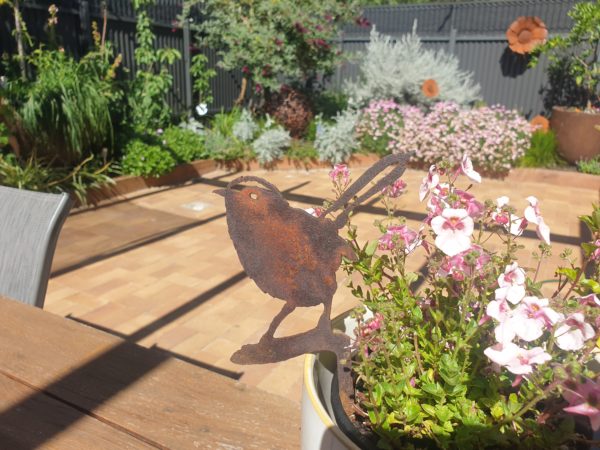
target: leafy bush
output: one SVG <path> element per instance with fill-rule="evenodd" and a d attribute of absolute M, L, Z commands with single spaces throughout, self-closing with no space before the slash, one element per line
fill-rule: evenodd
<path fill-rule="evenodd" d="M 333 119 L 335 116 L 348 108 L 348 99 L 347 95 L 341 92 L 325 90 L 314 94 L 311 99 L 313 105 L 313 109 L 316 115 L 320 115 L 325 119 Z"/>
<path fill-rule="evenodd" d="M 48 164 L 31 157 L 27 160 L 19 160 L 14 154 L 0 155 L 0 184 L 5 186 L 36 191 L 59 193 L 64 192 L 73 192 L 82 204 L 86 205 L 86 194 L 87 190 L 115 183 L 108 175 L 109 164 L 101 165 L 94 162 L 92 157 L 89 157 L 74 168 L 64 168 L 52 167 Z"/>
<path fill-rule="evenodd" d="M 587 160 L 581 160 L 576 163 L 578 170 L 583 173 L 591 174 L 596 175 L 600 175 L 600 156 L 596 156 L 595 158 Z"/>
<path fill-rule="evenodd" d="M 259 128 L 258 124 L 254 120 L 249 110 L 243 109 L 240 116 L 233 126 L 232 131 L 232 135 L 238 140 L 245 143 L 253 140 Z"/>
<path fill-rule="evenodd" d="M 105 84 L 100 78 L 89 73 L 83 61 L 79 62 L 59 51 L 49 51 L 38 49 L 31 54 L 30 62 L 36 70 L 36 78 L 29 84 L 25 102 L 20 113 L 24 128 L 32 144 L 31 153 L 35 158 L 43 158 L 54 163 L 66 166 L 79 163 L 85 154 L 97 153 L 105 146 L 110 146 L 113 132 L 108 99 L 105 94 Z"/>
<path fill-rule="evenodd" d="M 472 109 L 464 109 L 453 103 L 442 102 L 434 105 L 429 113 L 424 113 L 417 107 L 398 104 L 392 101 L 375 101 L 365 110 L 359 130 L 362 141 L 380 146 L 386 145 L 387 152 L 415 152 L 412 160 L 427 165 L 433 164 L 438 160 L 443 159 L 452 165 L 459 164 L 464 153 L 468 153 L 476 166 L 486 171 L 500 173 L 507 172 L 529 147 L 531 138 L 531 125 L 515 111 L 510 111 L 501 106 L 483 107 Z"/>
<path fill-rule="evenodd" d="M 549 168 L 564 165 L 565 161 L 559 156 L 557 149 L 558 145 L 556 139 L 555 133 L 551 130 L 547 131 L 538 130 L 532 134 L 530 147 L 526 151 L 523 157 L 519 160 L 518 165 L 521 167 L 547 167 Z"/>
<path fill-rule="evenodd" d="M 168 69 L 181 56 L 178 50 L 171 48 L 155 48 L 156 38 L 151 29 L 151 21 L 147 9 L 154 4 L 156 0 L 133 0 L 133 4 L 136 14 L 136 42 L 135 53 L 136 71 L 131 94 L 128 98 L 131 111 L 131 119 L 137 131 L 142 132 L 159 128 L 169 122 L 171 111 L 166 101 L 166 97 L 171 87 L 173 78 Z"/>
<path fill-rule="evenodd" d="M 314 160 L 318 159 L 318 154 L 316 150 L 313 145 L 309 142 L 304 140 L 299 140 L 293 139 L 290 146 L 289 150 L 286 152 L 286 156 L 291 159 L 303 161 Z"/>
<path fill-rule="evenodd" d="M 407 103 L 415 105 L 428 105 L 435 101 L 450 101 L 460 104 L 472 104 L 479 98 L 480 88 L 473 80 L 471 73 L 460 70 L 458 59 L 442 50 L 434 51 L 423 47 L 419 38 L 415 33 L 404 35 L 394 42 L 391 37 L 382 35 L 373 28 L 365 53 L 360 55 L 359 78 L 355 81 L 346 83 L 345 89 L 351 106 L 363 107 L 373 100 L 384 99 L 394 99 L 400 103 Z M 429 99 L 422 90 L 423 84 L 426 80 L 435 80 L 439 89 L 439 95 Z"/>
<path fill-rule="evenodd" d="M 284 149 L 290 146 L 291 140 L 289 133 L 279 126 L 278 127 L 267 129 L 252 143 L 252 148 L 256 154 L 257 160 L 262 164 L 269 164 L 282 157 L 284 152 Z"/>
<path fill-rule="evenodd" d="M 230 137 L 233 136 L 233 129 L 236 123 L 239 122 L 242 116 L 242 110 L 238 108 L 233 108 L 229 113 L 222 111 L 214 116 L 212 123 L 212 129 L 217 131 L 224 136 Z"/>
<path fill-rule="evenodd" d="M 242 143 L 231 136 L 226 136 L 216 129 L 211 129 L 206 132 L 204 144 L 206 150 L 210 158 L 213 159 L 223 161 L 233 161 L 237 160 L 250 159 L 252 155 L 246 144 Z"/>
<path fill-rule="evenodd" d="M 209 153 L 205 150 L 203 138 L 192 131 L 173 126 L 166 129 L 162 135 L 164 145 L 168 147 L 178 162 L 189 162 L 200 159 L 206 159 Z"/>
<path fill-rule="evenodd" d="M 289 131 L 292 137 L 299 138 L 304 135 L 307 127 L 313 118 L 313 114 L 310 103 L 307 96 L 299 90 L 286 85 L 282 85 L 279 91 L 268 96 L 265 108 L 266 112 L 272 116 L 276 121 Z"/>
<path fill-rule="evenodd" d="M 124 174 L 150 177 L 158 177 L 170 171 L 176 166 L 177 162 L 173 156 L 171 151 L 165 147 L 158 144 L 150 144 L 139 138 L 134 138 L 127 143 L 123 151 L 122 166 L 122 170 Z"/>
<path fill-rule="evenodd" d="M 186 6 L 202 3 L 205 18 L 198 26 L 204 38 L 202 42 L 212 48 L 216 48 L 222 59 L 219 65 L 226 70 L 241 69 L 246 79 L 253 81 L 258 93 L 264 88 L 275 91 L 279 86 L 279 77 L 292 81 L 302 82 L 314 78 L 317 73 L 331 73 L 338 59 L 335 43 L 338 33 L 339 27 L 358 14 L 358 3 L 354 0 L 307 0 L 300 2 L 289 0 L 258 2 L 240 2 L 236 0 L 191 0 Z"/>
<path fill-rule="evenodd" d="M 359 113 L 352 110 L 346 110 L 336 116 L 333 124 L 328 124 L 320 123 L 317 127 L 317 131 L 315 141 L 315 147 L 322 161 L 329 161 L 334 164 L 340 163 L 349 159 L 353 152 L 359 148 L 359 143 L 355 135 L 355 127 L 358 121 Z"/>

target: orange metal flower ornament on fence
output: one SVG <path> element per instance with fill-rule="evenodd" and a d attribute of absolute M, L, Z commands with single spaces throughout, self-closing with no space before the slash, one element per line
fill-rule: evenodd
<path fill-rule="evenodd" d="M 440 92 L 439 86 L 435 79 L 428 79 L 423 82 L 423 83 L 421 87 L 421 90 L 424 95 L 429 98 L 434 98 L 438 96 Z"/>
<path fill-rule="evenodd" d="M 529 53 L 537 46 L 545 43 L 548 33 L 546 26 L 542 20 L 538 17 L 532 16 L 521 16 L 514 21 L 509 27 L 506 32 L 506 36 L 511 50 L 516 53 L 524 55 Z"/>

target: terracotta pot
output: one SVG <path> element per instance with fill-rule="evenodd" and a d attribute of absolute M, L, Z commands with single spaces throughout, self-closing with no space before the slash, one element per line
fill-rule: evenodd
<path fill-rule="evenodd" d="M 558 143 L 558 148 L 561 155 L 569 162 L 574 163 L 582 159 L 590 159 L 600 154 L 600 131 L 595 127 L 600 127 L 600 114 L 596 113 L 586 113 L 578 111 L 571 111 L 561 107 L 554 107 L 550 121 L 551 128 L 555 131 Z"/>

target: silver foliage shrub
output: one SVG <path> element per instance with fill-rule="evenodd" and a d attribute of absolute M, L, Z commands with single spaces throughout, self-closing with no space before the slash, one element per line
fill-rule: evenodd
<path fill-rule="evenodd" d="M 319 124 L 315 141 L 315 147 L 322 161 L 329 161 L 334 164 L 341 163 L 348 160 L 354 151 L 359 148 L 359 143 L 355 134 L 355 128 L 358 122 L 359 116 L 359 111 L 348 109 L 336 115 L 334 124 Z"/>
<path fill-rule="evenodd" d="M 282 157 L 284 152 L 284 149 L 290 146 L 291 140 L 289 133 L 279 126 L 273 128 L 267 129 L 252 143 L 252 147 L 257 156 L 257 160 L 262 164 L 268 164 Z"/>
<path fill-rule="evenodd" d="M 373 100 L 393 98 L 402 103 L 417 105 L 427 105 L 435 101 L 450 101 L 465 105 L 478 100 L 481 88 L 473 81 L 471 73 L 459 69 L 459 62 L 456 57 L 441 50 L 436 51 L 424 48 L 414 28 L 413 32 L 402 36 L 395 42 L 391 37 L 380 34 L 373 28 L 365 52 L 359 56 L 359 78 L 355 81 L 347 82 L 344 89 L 349 98 L 350 106 L 363 107 Z M 435 79 L 441 91 L 436 98 L 430 99 L 423 95 L 420 88 L 426 79 Z"/>
<path fill-rule="evenodd" d="M 258 124 L 254 120 L 251 113 L 246 109 L 244 109 L 241 114 L 239 119 L 233 126 L 232 133 L 235 138 L 242 142 L 248 142 L 252 141 L 256 133 L 259 129 Z"/>

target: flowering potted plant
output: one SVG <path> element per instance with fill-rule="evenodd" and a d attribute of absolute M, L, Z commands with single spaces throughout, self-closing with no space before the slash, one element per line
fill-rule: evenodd
<path fill-rule="evenodd" d="M 600 126 L 600 61 L 599 57 L 600 39 L 600 0 L 593 2 L 580 2 L 574 5 L 569 14 L 574 23 L 569 34 L 565 36 L 559 35 L 554 37 L 535 49 L 531 63 L 536 66 L 540 53 L 547 53 L 550 61 L 548 69 L 550 74 L 561 74 L 574 82 L 575 98 L 568 99 L 576 104 L 557 106 L 552 109 L 551 126 L 556 132 L 559 150 L 568 161 L 575 162 L 581 159 L 591 159 L 600 153 L 600 144 L 595 127 Z"/>
<path fill-rule="evenodd" d="M 347 235 L 358 258 L 343 265 L 352 280 L 350 288 L 363 304 L 352 313 L 355 320 L 354 339 L 354 433 L 363 448 L 366 440 L 379 448 L 497 448 L 512 447 L 532 449 L 577 448 L 591 444 L 591 431 L 600 429 L 600 385 L 594 368 L 598 349 L 597 330 L 600 326 L 600 208 L 595 206 L 592 215 L 581 217 L 593 235 L 592 241 L 583 244 L 583 264 L 579 267 L 565 251 L 561 256 L 565 264 L 557 269 L 553 285 L 538 280 L 539 268 L 550 255 L 550 231 L 543 218 L 537 198 L 527 197 L 528 206 L 521 213 L 504 197 L 482 203 L 467 189 L 458 187 L 464 175 L 472 182 L 482 182 L 467 156 L 457 168 L 448 164 L 432 165 L 419 190 L 420 201 L 426 202 L 427 216 L 420 230 L 413 230 L 394 211 L 394 200 L 407 186 L 400 180 L 381 194 L 389 215 L 376 223 L 382 236 L 377 240 L 361 244 L 358 228 L 350 222 Z M 522 267 L 516 258 L 520 236 L 527 227 L 534 227 L 540 241 L 537 268 Z M 344 166 L 336 166 L 331 175 L 337 196 L 349 185 L 349 174 Z M 408 270 L 407 262 L 421 251 L 427 257 L 427 270 L 422 274 Z M 345 436 L 339 439 L 347 444 L 332 448 L 352 448 Z M 308 367 L 310 376 L 321 369 Z M 304 401 L 317 396 L 305 393 Z M 320 393 L 328 404 L 328 393 Z M 488 244 L 496 241 L 493 252 Z"/>

